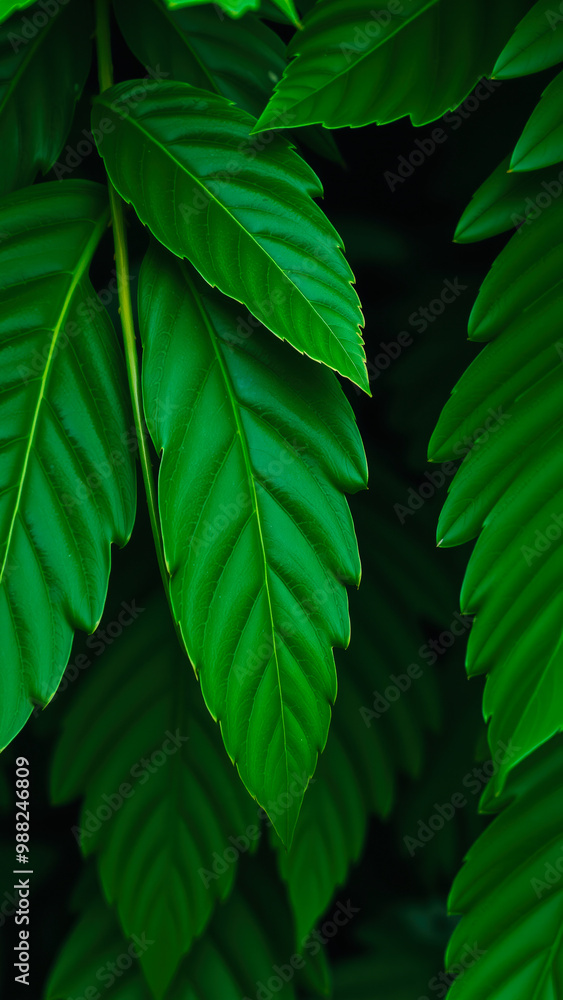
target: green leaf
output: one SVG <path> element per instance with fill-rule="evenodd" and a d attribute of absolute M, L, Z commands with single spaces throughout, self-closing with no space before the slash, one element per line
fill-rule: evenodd
<path fill-rule="evenodd" d="M 195 943 L 189 954 L 183 961 L 166 995 L 166 1000 L 240 1000 L 244 997 L 251 998 L 274 976 L 276 965 L 287 966 L 295 955 L 290 936 L 290 915 L 277 883 L 270 878 L 268 870 L 253 858 L 245 878 L 223 906 L 217 908 L 208 933 Z M 139 970 L 137 961 L 127 962 L 128 956 L 135 956 L 139 949 L 135 942 L 124 937 L 111 910 L 98 899 L 90 898 L 83 914 L 61 949 L 50 974 L 44 1000 L 60 1000 L 88 996 L 88 989 L 103 987 L 111 990 L 111 1000 L 152 1000 L 152 995 Z M 275 996 L 283 1000 L 295 1000 L 297 986 L 311 966 L 316 964 L 308 949 L 303 954 L 301 962 L 289 967 L 297 970 L 286 983 L 276 989 Z M 157 943 L 148 934 L 137 939 L 147 956 Z M 118 977 L 115 972 L 118 958 L 122 962 L 117 968 L 124 971 Z M 311 942 L 316 951 L 320 945 Z"/>
<path fill-rule="evenodd" d="M 97 98 L 93 110 L 94 129 L 106 117 L 115 128 L 97 141 L 113 185 L 160 241 L 178 257 L 187 257 L 207 281 L 243 304 L 278 337 L 288 340 L 296 349 L 340 372 L 370 393 L 359 326 L 364 322 L 353 285 L 353 275 L 341 252 L 341 239 L 311 197 L 323 194 L 317 176 L 281 137 L 271 135 L 266 142 L 249 137 L 254 119 L 222 98 L 181 83 L 152 84 L 149 92 L 140 81 L 118 85 Z"/>
<path fill-rule="evenodd" d="M 145 933 L 156 942 L 140 961 L 154 996 L 163 997 L 181 959 L 207 925 L 217 901 L 226 899 L 232 888 L 236 867 L 232 860 L 233 844 L 246 842 L 250 851 L 259 843 L 259 812 L 240 784 L 233 780 L 232 768 L 222 750 L 220 738 L 199 697 L 194 680 L 182 670 L 184 658 L 170 621 L 163 596 L 134 611 L 140 618 L 135 622 L 125 613 L 126 629 L 117 646 L 108 650 L 94 672 L 87 676 L 68 716 L 54 758 L 51 783 L 53 800 L 58 804 L 85 793 L 79 828 L 72 831 L 87 856 L 97 851 L 100 876 L 107 901 L 116 904 L 125 935 Z M 245 835 L 252 827 L 254 840 Z"/>
<path fill-rule="evenodd" d="M 0 286 L 2 293 L 0 340 L 3 361 L 0 380 L 0 413 L 3 429 L 3 459 L 0 486 L 0 631 L 3 637 L 3 657 L 0 744 L 4 748 L 23 726 L 36 702 L 45 705 L 54 694 L 68 660 L 74 629 L 94 630 L 102 614 L 109 574 L 111 541 L 124 545 L 132 529 L 135 507 L 135 479 L 132 455 L 124 443 L 131 425 L 124 367 L 111 323 L 94 294 L 87 274 L 91 259 L 109 218 L 105 189 L 87 182 L 72 181 L 35 186 L 3 199 L 0 209 Z"/>
<path fill-rule="evenodd" d="M 551 201 L 559 197 L 563 190 L 563 171 L 556 171 L 552 167 L 529 174 L 509 172 L 510 156 L 503 160 L 477 191 L 462 216 L 455 232 L 455 242 L 468 243 L 490 237 L 533 221 Z"/>
<path fill-rule="evenodd" d="M 435 120 L 461 103 L 482 76 L 489 73 L 499 50 L 526 5 L 523 1 L 492 6 L 487 0 L 478 0 L 462 5 L 456 0 L 410 0 L 407 9 L 394 10 L 392 3 L 378 11 L 370 0 L 323 0 L 303 20 L 303 30 L 294 35 L 287 52 L 293 58 L 254 131 L 321 123 L 330 128 L 348 126 L 357 127 L 373 122 L 384 124 L 409 114 L 414 125 L 421 125 Z"/>
<path fill-rule="evenodd" d="M 34 14 L 41 13 L 40 27 L 36 27 L 33 21 L 25 33 L 21 17 L 15 17 L 0 26 L 0 146 L 2 150 L 2 169 L 0 173 L 0 194 L 29 185 L 40 170 L 45 173 L 52 167 L 63 146 L 71 125 L 75 106 L 89 73 L 91 58 L 91 12 L 88 6 L 74 0 L 65 6 L 57 4 L 56 14 L 48 17 L 39 5 Z M 34 12 L 30 10 L 26 19 L 33 18 Z"/>
<path fill-rule="evenodd" d="M 493 77 L 503 79 L 523 76 L 544 70 L 563 60 L 563 32 L 555 29 L 563 23 L 562 14 L 558 13 L 552 0 L 538 0 L 531 10 L 526 13 L 498 58 L 492 73 Z"/>
<path fill-rule="evenodd" d="M 563 160 L 563 113 L 561 107 L 563 96 L 563 72 L 558 74 L 545 90 L 540 101 L 528 121 L 512 155 L 511 169 L 517 171 L 538 170 Z"/>
<path fill-rule="evenodd" d="M 360 566 L 350 513 L 342 492 L 364 488 L 366 477 L 365 458 L 352 412 L 331 372 L 302 358 L 297 365 L 293 351 L 257 327 L 242 326 L 236 305 L 213 296 L 188 268 L 154 245 L 142 267 L 140 291 L 140 321 L 144 350 L 143 379 L 145 412 L 156 449 L 163 452 L 159 476 L 159 503 L 166 561 L 170 573 L 172 603 L 208 709 L 220 723 L 225 746 L 249 791 L 270 815 L 283 841 L 290 841 L 306 787 L 325 744 L 337 682 L 331 646 L 349 644 L 349 620 L 344 582 L 358 582 Z"/>
<path fill-rule="evenodd" d="M 563 767 L 563 747 L 558 737 L 536 752 L 511 775 L 502 798 L 493 807 L 502 811 L 471 848 L 453 886 L 449 901 L 449 911 L 464 914 L 450 941 L 446 958 L 448 967 L 463 963 L 466 970 L 452 986 L 448 997 L 452 1000 L 495 1000 L 558 997 L 561 991 L 563 897 L 561 885 L 563 811 L 560 790 Z M 468 946 L 476 950 L 476 961 L 469 961 Z"/>
<path fill-rule="evenodd" d="M 188 7 L 174 12 L 169 10 L 158 0 L 114 0 L 114 7 L 120 28 L 128 45 L 146 68 L 160 66 L 163 79 L 167 77 L 221 94 L 255 117 L 259 115 L 271 94 L 275 82 L 282 77 L 286 64 L 285 48 L 279 36 L 258 18 L 249 13 L 234 28 L 228 19 L 218 19 L 215 11 L 209 6 Z M 335 162 L 343 163 L 332 135 L 325 130 L 315 127 L 299 131 L 299 142 Z M 232 46 L 233 30 L 236 30 L 236 46 Z"/>
<path fill-rule="evenodd" d="M 296 941 L 300 944 L 329 905 L 337 887 L 346 883 L 350 868 L 361 856 L 371 815 L 388 816 L 394 801 L 399 771 L 418 776 L 424 760 L 426 732 L 439 727 L 441 707 L 434 670 L 419 658 L 424 636 L 412 608 L 429 621 L 437 619 L 428 599 L 427 579 L 435 571 L 432 556 L 410 529 L 404 544 L 405 530 L 391 512 L 395 483 L 379 461 L 370 464 L 372 479 L 378 483 L 378 499 L 358 497 L 354 504 L 361 548 L 365 553 L 362 587 L 350 596 L 353 637 L 339 673 L 339 688 L 328 741 L 306 796 L 289 852 L 274 835 L 281 874 L 287 882 L 296 924 Z M 397 700 L 386 700 L 384 692 L 394 685 L 393 674 L 405 690 Z M 370 545 L 374 520 L 379 526 L 377 552 Z M 404 673 L 411 662 L 418 667 L 415 681 Z M 378 621 L 377 639 L 373 632 L 374 613 Z"/>
<path fill-rule="evenodd" d="M 558 583 L 563 565 L 563 494 L 560 475 L 560 437 L 563 424 L 561 405 L 561 322 L 563 247 L 560 237 L 563 221 L 561 198 L 513 236 L 485 279 L 470 318 L 469 331 L 473 339 L 491 341 L 462 376 L 443 411 L 429 446 L 431 458 L 437 462 L 453 456 L 465 458 L 451 485 L 437 531 L 443 545 L 459 544 L 480 535 L 468 565 L 461 597 L 463 612 L 476 614 L 468 645 L 467 670 L 470 675 L 488 672 L 483 705 L 485 720 L 490 718 L 489 743 L 492 751 L 502 742 L 515 744 L 515 754 L 501 765 L 495 782 L 501 790 L 509 770 L 562 727 L 561 620 L 563 604 Z"/>
<path fill-rule="evenodd" d="M 218 0 L 215 6 L 226 12 L 230 17 L 239 18 L 248 11 L 255 11 L 259 9 L 260 5 L 260 0 Z M 166 5 L 171 9 L 175 10 L 190 6 L 202 4 L 202 0 L 165 0 Z M 219 11 L 217 14 L 218 20 L 222 19 Z"/>

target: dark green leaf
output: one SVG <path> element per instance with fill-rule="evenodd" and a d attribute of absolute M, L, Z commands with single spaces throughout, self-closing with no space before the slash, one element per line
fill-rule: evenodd
<path fill-rule="evenodd" d="M 67 6 L 55 3 L 56 13 L 51 17 L 39 6 L 27 12 L 26 21 L 40 14 L 39 26 L 23 24 L 21 16 L 15 16 L 0 26 L 0 147 L 2 151 L 2 164 L 0 172 L 0 194 L 31 184 L 40 168 L 44 174 L 52 167 L 63 146 L 71 125 L 75 106 L 89 73 L 91 57 L 91 8 L 78 0 L 73 0 Z"/>
<path fill-rule="evenodd" d="M 374 122 L 382 124 L 409 114 L 414 125 L 429 123 L 461 104 L 481 77 L 489 73 L 500 48 L 526 6 L 524 0 L 509 4 L 492 5 L 486 0 L 474 0 L 469 4 L 460 4 L 458 0 L 412 0 L 397 11 L 392 3 L 378 10 L 370 0 L 323 0 L 305 17 L 302 30 L 294 36 L 287 52 L 293 58 L 256 127 L 256 131 L 320 123 L 332 128 L 347 126 L 355 127 Z"/>
<path fill-rule="evenodd" d="M 115 903 L 126 935 L 145 933 L 156 942 L 141 959 L 144 973 L 155 996 L 162 997 L 181 959 L 207 925 L 217 900 L 226 898 L 232 888 L 236 866 L 232 863 L 233 843 L 247 843 L 251 851 L 259 840 L 259 811 L 234 776 L 214 726 L 199 697 L 194 680 L 183 669 L 184 658 L 170 622 L 164 597 L 136 610 L 140 621 L 129 623 L 118 645 L 107 651 L 100 665 L 89 675 L 67 719 L 52 767 L 53 800 L 60 803 L 85 792 L 77 839 L 86 855 L 97 852 L 101 879 L 108 902 Z M 254 840 L 245 835 L 253 827 Z"/>
<path fill-rule="evenodd" d="M 563 32 L 555 29 L 563 25 L 563 16 L 552 0 L 538 0 L 531 10 L 526 13 L 498 58 L 492 73 L 493 77 L 503 79 L 523 76 L 544 70 L 563 60 Z"/>
<path fill-rule="evenodd" d="M 528 121 L 512 155 L 511 169 L 517 171 L 538 170 L 563 160 L 563 112 L 562 108 L 563 92 L 563 72 L 556 76 L 543 93 L 540 101 Z"/>

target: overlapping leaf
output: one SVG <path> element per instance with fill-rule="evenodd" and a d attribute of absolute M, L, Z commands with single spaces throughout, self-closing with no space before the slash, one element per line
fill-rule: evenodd
<path fill-rule="evenodd" d="M 0 286 L 2 293 L 0 320 L 1 375 L 0 380 L 0 413 L 3 431 L 0 491 L 0 623 L 3 651 L 0 727 L 0 746 L 5 746 L 24 725 L 35 703 L 46 704 L 56 689 L 66 665 L 75 627 L 93 631 L 101 617 L 108 581 L 111 541 L 125 544 L 132 529 L 135 506 L 135 482 L 132 456 L 125 443 L 130 425 L 124 369 L 113 328 L 87 277 L 91 259 L 109 218 L 105 189 L 91 183 L 68 181 L 65 185 L 46 184 L 24 190 L 4 199 L 0 208 Z"/>
<path fill-rule="evenodd" d="M 430 457 L 435 460 L 466 456 L 451 485 L 438 528 L 439 543 L 452 546 L 479 536 L 468 566 L 462 592 L 462 611 L 477 614 L 468 645 L 467 668 L 470 675 L 488 672 L 483 708 L 486 720 L 490 718 L 489 737 L 490 747 L 513 740 L 519 751 L 499 770 L 498 783 L 501 788 L 509 768 L 563 726 L 561 664 L 561 595 L 557 582 L 563 566 L 563 500 L 559 438 L 563 424 L 560 394 L 561 368 L 561 325 L 563 246 L 560 240 L 563 212 L 562 201 L 556 201 L 536 219 L 516 232 L 485 279 L 470 318 L 470 338 L 491 341 L 461 378 L 443 412 L 430 444 Z"/>
<path fill-rule="evenodd" d="M 523 0 L 510 4 L 492 5 L 485 0 L 460 5 L 458 0 L 410 0 L 408 6 L 389 4 L 378 10 L 370 0 L 323 0 L 304 18 L 302 30 L 294 36 L 287 53 L 293 58 L 258 123 L 256 131 L 321 122 L 331 128 L 389 122 L 408 114 L 416 126 L 432 121 L 460 104 L 482 76 L 490 73 L 496 56 L 527 6 Z"/>
<path fill-rule="evenodd" d="M 261 5 L 260 0 L 219 0 L 219 7 L 232 17 L 238 18 L 246 12 L 251 11 L 258 11 Z M 285 17 L 296 25 L 299 25 L 299 18 L 293 0 L 272 0 L 272 2 Z M 201 4 L 201 0 L 166 0 L 167 6 L 172 9 L 178 9 Z"/>
<path fill-rule="evenodd" d="M 295 1000 L 297 987 L 304 982 L 311 987 L 318 965 L 317 953 L 321 946 L 313 940 L 303 951 L 301 963 L 296 955 L 289 932 L 290 918 L 278 885 L 272 881 L 266 868 L 260 867 L 254 873 L 254 884 L 258 883 L 258 891 L 252 886 L 253 862 L 247 876 L 231 895 L 225 905 L 217 909 L 207 934 L 197 942 L 182 963 L 166 995 L 166 1000 L 236 1000 L 255 998 L 260 989 L 265 994 L 269 980 L 275 985 L 275 995 L 285 1000 Z M 59 953 L 47 984 L 44 1000 L 65 1000 L 69 997 L 89 995 L 86 991 L 111 989 L 112 1000 L 152 1000 L 152 995 L 143 978 L 135 958 L 142 949 L 146 957 L 158 944 L 149 934 L 125 939 L 113 914 L 104 904 L 92 897 L 89 885 L 88 904 L 82 907 L 84 911 Z M 291 971 L 284 984 L 276 970 L 280 966 Z M 295 954 L 295 965 L 288 964 Z"/>
<path fill-rule="evenodd" d="M 541 99 L 528 121 L 512 155 L 511 162 L 511 169 L 517 171 L 538 170 L 559 162 L 563 159 L 563 113 L 561 107 L 563 96 L 563 73 L 559 73 L 544 91 Z"/>
<path fill-rule="evenodd" d="M 174 610 L 210 712 L 220 723 L 225 745 L 249 791 L 270 814 L 283 841 L 290 841 L 305 789 L 326 739 L 337 682 L 331 646 L 349 644 L 349 623 L 345 583 L 359 580 L 359 561 L 351 517 L 342 491 L 355 491 L 365 486 L 365 459 L 353 415 L 332 373 L 304 359 L 296 367 L 292 350 L 237 315 L 237 306 L 213 296 L 192 271 L 154 244 L 141 271 L 140 320 L 144 351 L 143 378 L 145 411 L 155 446 L 163 455 L 159 476 L 159 507 Z"/>
<path fill-rule="evenodd" d="M 311 197 L 323 193 L 315 174 L 281 137 L 271 137 L 268 145 L 249 137 L 254 120 L 223 98 L 185 84 L 164 82 L 147 90 L 142 81 L 118 85 L 98 98 L 93 110 L 94 128 L 106 117 L 114 127 L 98 143 L 112 182 L 158 239 L 178 257 L 187 257 L 207 281 L 243 304 L 278 337 L 288 340 L 296 349 L 340 372 L 369 392 L 360 327 L 364 320 L 352 284 L 353 276 L 341 252 L 341 239 Z"/>
<path fill-rule="evenodd" d="M 552 0 L 540 0 L 527 12 L 502 51 L 495 64 L 492 76 L 502 79 L 523 76 L 544 70 L 563 60 L 563 32 L 555 29 L 563 24 L 563 16 Z"/>
<path fill-rule="evenodd" d="M 563 917 L 563 843 L 563 800 L 560 792 L 563 767 L 562 738 L 558 737 L 537 751 L 511 774 L 501 800 L 487 794 L 484 803 L 485 811 L 503 810 L 469 851 L 462 869 L 455 880 L 449 901 L 449 911 L 464 914 L 448 946 L 447 966 L 461 968 L 463 972 L 453 985 L 448 996 L 456 1000 L 504 1000 L 507 996 L 514 1000 L 549 1000 L 560 995 L 563 988 L 563 947 L 561 936 Z"/>
<path fill-rule="evenodd" d="M 141 959 L 142 969 L 156 997 L 162 996 L 180 961 L 208 923 L 217 900 L 226 898 L 232 887 L 236 868 L 232 856 L 237 839 L 251 851 L 259 841 L 259 811 L 235 777 L 210 718 L 201 702 L 194 680 L 186 673 L 184 659 L 169 618 L 166 602 L 162 597 L 137 610 L 139 621 L 129 624 L 117 647 L 110 649 L 86 681 L 65 722 L 65 730 L 57 748 L 52 771 L 52 795 L 57 803 L 85 793 L 79 828 L 74 831 L 86 855 L 97 852 L 101 878 L 107 899 L 116 905 L 126 935 L 145 933 L 156 942 Z M 245 836 L 251 826 L 254 837 Z"/>
<path fill-rule="evenodd" d="M 510 156 L 503 160 L 476 192 L 463 214 L 455 232 L 455 241 L 462 243 L 477 241 L 529 223 L 539 216 L 563 191 L 563 170 L 553 166 L 531 173 L 509 173 Z"/>
<path fill-rule="evenodd" d="M 14 12 L 26 7 L 29 7 L 33 2 L 33 0 L 0 0 L 0 22 L 5 20 L 11 16 Z"/>
<path fill-rule="evenodd" d="M 371 476 L 378 485 L 379 503 L 371 495 L 369 505 L 356 503 L 361 550 L 365 552 L 364 578 L 359 592 L 351 600 L 353 639 L 340 668 L 339 687 L 328 742 L 305 800 L 289 852 L 276 839 L 282 876 L 287 880 L 296 923 L 296 940 L 299 945 L 326 909 L 337 887 L 346 882 L 351 864 L 358 860 L 364 847 L 369 819 L 374 814 L 386 818 L 393 804 L 398 773 L 403 770 L 413 776 L 418 775 L 425 759 L 425 732 L 438 728 L 441 712 L 434 671 L 420 655 L 423 637 L 419 622 L 413 619 L 413 606 L 426 621 L 443 620 L 443 608 L 439 593 L 445 582 L 436 580 L 435 590 L 429 586 L 429 555 L 415 533 L 400 527 L 390 511 L 396 485 L 380 463 L 371 463 Z M 394 686 L 393 675 L 400 675 L 404 690 L 396 700 L 385 700 L 385 690 Z M 369 540 L 375 515 L 381 530 L 377 553 L 370 551 Z M 415 680 L 404 672 L 412 662 L 417 667 Z M 373 632 L 374 615 L 378 620 L 377 639 Z"/>
<path fill-rule="evenodd" d="M 51 17 L 38 5 L 26 13 L 27 23 L 22 22 L 22 16 L 15 16 L 0 26 L 0 145 L 2 149 L 2 163 L 0 171 L 0 194 L 31 184 L 40 168 L 45 174 L 57 159 L 70 128 L 76 102 L 88 76 L 91 57 L 91 8 L 77 0 L 64 5 L 55 3 L 56 11 Z M 37 24 L 32 20 L 35 14 L 41 16 Z"/>
<path fill-rule="evenodd" d="M 278 34 L 255 16 L 248 14 L 234 26 L 228 18 L 220 20 L 210 5 L 200 5 L 170 12 L 159 0 L 114 0 L 114 6 L 121 30 L 130 48 L 147 68 L 159 66 L 162 78 L 180 81 L 221 94 L 252 115 L 258 116 L 270 97 L 274 84 L 283 74 L 286 65 L 285 48 Z M 297 139 L 300 143 L 336 162 L 342 161 L 332 134 L 320 127 L 300 129 Z M 236 45 L 232 44 L 235 30 Z"/>

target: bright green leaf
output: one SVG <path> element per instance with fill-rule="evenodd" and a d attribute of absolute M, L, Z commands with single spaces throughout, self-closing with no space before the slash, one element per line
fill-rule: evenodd
<path fill-rule="evenodd" d="M 384 124 L 409 114 L 414 125 L 429 123 L 461 104 L 481 77 L 489 73 L 498 52 L 526 5 L 523 0 L 510 4 L 491 5 L 489 0 L 472 0 L 471 4 L 460 4 L 458 0 L 410 0 L 407 8 L 395 13 L 388 8 L 376 9 L 370 0 L 323 0 L 304 18 L 302 31 L 296 33 L 287 52 L 293 58 L 260 119 L 255 131 L 322 123 L 327 127 L 360 126 L 373 122 Z M 480 99 L 487 99 L 491 92 L 486 90 Z"/>
<path fill-rule="evenodd" d="M 218 899 L 226 899 L 232 888 L 237 865 L 232 863 L 233 844 L 238 842 L 252 852 L 259 838 L 259 812 L 238 781 L 233 781 L 233 770 L 222 749 L 220 738 L 199 697 L 194 679 L 184 671 L 185 659 L 170 622 L 166 601 L 161 597 L 134 611 L 140 620 L 126 624 L 119 644 L 108 651 L 86 680 L 65 721 L 65 728 L 55 755 L 52 773 L 52 795 L 58 804 L 85 793 L 79 828 L 73 831 L 86 856 L 97 851 L 101 879 L 108 902 L 116 904 L 124 932 L 154 938 L 155 944 L 141 959 L 144 973 L 156 997 L 162 997 L 181 959 L 206 926 Z M 256 834 L 252 841 L 245 833 L 252 826 Z M 127 795 L 119 793 L 128 785 Z"/>
<path fill-rule="evenodd" d="M 540 101 L 528 121 L 512 155 L 511 169 L 518 171 L 537 170 L 563 160 L 563 112 L 562 108 L 563 92 L 563 72 L 556 76 L 543 93 Z"/>
<path fill-rule="evenodd" d="M 462 964 L 466 970 L 452 986 L 448 996 L 452 1000 L 505 1000 L 553 999 L 561 994 L 563 951 L 562 941 L 563 899 L 561 876 L 562 858 L 563 801 L 560 791 L 563 768 L 563 747 L 559 737 L 536 752 L 511 775 L 501 800 L 494 803 L 485 795 L 487 810 L 502 807 L 502 811 L 471 848 L 455 881 L 449 900 L 449 911 L 464 914 L 450 941 L 447 953 L 447 967 Z"/>
<path fill-rule="evenodd" d="M 15 17 L 0 26 L 0 147 L 2 151 L 2 167 L 0 171 L 0 194 L 31 184 L 40 168 L 44 174 L 52 167 L 63 146 L 71 125 L 75 106 L 89 73 L 91 57 L 91 9 L 78 0 L 73 0 L 67 6 L 57 5 L 56 15 L 49 17 L 38 8 L 45 20 L 31 37 L 25 31 L 20 17 Z M 26 17 L 34 16 L 31 10 Z"/>
<path fill-rule="evenodd" d="M 139 81 L 118 85 L 97 98 L 93 110 L 93 128 L 105 117 L 116 127 L 97 141 L 113 184 L 157 238 L 177 256 L 187 257 L 207 281 L 243 304 L 278 337 L 288 340 L 296 349 L 340 372 L 370 393 L 359 325 L 364 321 L 352 283 L 353 275 L 341 252 L 338 234 L 312 199 L 323 192 L 316 175 L 280 136 L 270 136 L 267 141 L 249 136 L 254 119 L 222 98 L 184 84 L 165 82 L 147 88 Z M 239 317 L 244 324 L 253 317 Z"/>
<path fill-rule="evenodd" d="M 69 658 L 74 628 L 94 631 L 102 613 L 108 580 L 112 539 L 124 545 L 132 529 L 135 507 L 135 481 L 132 455 L 125 444 L 130 424 L 124 368 L 111 323 L 93 292 L 88 276 L 91 259 L 109 218 L 105 189 L 86 181 L 35 185 L 3 199 L 0 209 L 0 286 L 1 290 L 0 339 L 3 360 L 0 381 L 3 456 L 0 489 L 0 629 L 3 639 L 0 745 L 4 748 L 23 726 L 36 702 L 44 706 L 54 694 Z"/>
<path fill-rule="evenodd" d="M 467 669 L 471 675 L 488 672 L 482 712 L 490 720 L 489 741 L 492 752 L 501 742 L 516 746 L 513 755 L 502 763 L 495 781 L 500 790 L 511 767 L 563 727 L 563 683 L 561 651 L 561 620 L 563 600 L 558 583 L 563 565 L 563 500 L 560 443 L 563 421 L 561 406 L 561 324 L 563 249 L 560 237 L 563 220 L 563 205 L 559 199 L 528 225 L 516 232 L 485 279 L 470 318 L 469 333 L 475 339 L 491 341 L 462 376 L 442 414 L 430 444 L 431 457 L 438 461 L 454 457 L 465 459 L 451 484 L 437 531 L 442 545 L 459 544 L 480 535 L 469 562 L 462 592 L 462 611 L 476 615 L 468 644 Z"/>
<path fill-rule="evenodd" d="M 256 11 L 260 6 L 260 0 L 218 0 L 215 6 L 226 12 L 230 17 L 239 18 L 248 11 Z M 167 6 L 174 11 L 182 8 L 201 4 L 203 0 L 165 0 Z M 217 12 L 217 19 L 221 20 L 221 14 Z"/>
<path fill-rule="evenodd" d="M 0 23 L 11 16 L 17 11 L 30 6 L 35 0 L 0 0 Z"/>
<path fill-rule="evenodd" d="M 563 33 L 560 29 L 563 24 L 563 14 L 557 10 L 554 0 L 538 0 L 518 25 L 496 62 L 492 74 L 494 78 L 504 79 L 523 76 L 544 70 L 563 60 Z"/>
<path fill-rule="evenodd" d="M 351 517 L 342 491 L 356 491 L 366 485 L 365 459 L 352 413 L 332 373 L 295 354 L 255 324 L 253 328 L 237 315 L 237 305 L 218 299 L 182 264 L 155 245 L 143 265 L 140 293 L 140 320 L 144 351 L 143 378 L 145 411 L 155 446 L 163 455 L 159 476 L 159 507 L 174 610 L 211 715 L 220 722 L 224 743 L 247 788 L 269 814 L 283 841 L 290 842 L 305 790 L 326 740 L 337 681 L 331 646 L 348 644 L 350 627 L 344 582 L 359 581 L 359 561 Z"/>

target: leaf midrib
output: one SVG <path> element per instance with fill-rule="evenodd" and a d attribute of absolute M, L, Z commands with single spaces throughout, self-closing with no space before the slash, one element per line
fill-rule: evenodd
<path fill-rule="evenodd" d="M 286 108 L 296 108 L 310 98 L 312 93 L 320 94 L 349 73 L 353 72 L 357 66 L 391 41 L 398 33 L 406 28 L 429 9 L 437 4 L 440 0 L 430 0 L 411 18 L 405 23 L 401 23 L 378 44 L 364 52 L 359 54 L 359 58 L 355 60 L 352 66 L 348 65 L 340 71 L 334 74 L 328 82 L 310 92 L 306 97 L 292 104 L 287 104 Z M 274 94 L 271 99 L 272 104 L 278 96 L 277 89 L 282 84 L 283 76 Z M 304 57 L 302 52 L 296 52 L 295 62 Z M 261 131 L 277 126 L 267 125 L 259 130 Z M 318 122 L 309 122 L 304 124 L 315 124 Z M 289 62 L 288 69 L 294 64 Z M 261 117 L 265 116 L 266 109 Z"/>
<path fill-rule="evenodd" d="M 250 239 L 257 249 L 273 266 L 278 274 L 287 281 L 328 333 L 330 342 L 340 348 L 359 378 L 364 377 L 363 382 L 367 381 L 363 365 L 346 348 L 347 342 L 341 341 L 331 327 L 318 311 L 315 305 L 303 292 L 290 276 L 268 252 L 256 238 L 232 213 L 229 207 L 224 202 L 220 201 L 207 185 L 189 168 L 171 152 L 169 148 L 159 139 L 142 125 L 138 118 L 132 114 L 128 114 L 126 121 L 135 125 L 151 145 L 155 146 L 204 192 L 224 214 L 228 216 L 237 230 Z M 295 349 L 339 373 L 339 369 L 324 360 L 321 362 L 312 355 L 307 355 L 307 351 L 296 348 Z M 360 323 L 358 319 L 354 332 L 356 340 L 354 346 L 361 347 L 361 339 L 359 333 Z M 98 100 L 100 104 L 104 103 L 110 113 L 114 110 L 103 94 Z M 272 331 L 266 318 L 260 321 L 280 339 L 288 339 Z M 358 382 L 354 383 L 369 393 L 369 384 L 367 389 Z M 357 303 L 355 308 L 359 311 Z"/>
<path fill-rule="evenodd" d="M 8 533 L 3 561 L 0 567 L 0 584 L 2 583 L 6 566 L 9 556 L 14 529 L 20 510 L 21 503 L 29 462 L 35 439 L 41 409 L 52 369 L 55 348 L 63 322 L 68 312 L 78 284 L 86 272 L 94 251 L 109 217 L 109 210 L 105 209 L 101 214 L 79 258 L 70 284 L 59 314 L 58 322 L 52 331 L 52 337 L 49 352 L 41 379 L 31 427 L 29 434 L 13 512 Z"/>
<path fill-rule="evenodd" d="M 246 435 L 239 412 L 240 405 L 235 392 L 231 377 L 218 344 L 216 333 L 187 270 L 185 263 L 181 262 L 182 273 L 208 333 L 223 379 L 235 421 L 240 442 L 258 528 L 264 575 L 264 586 L 267 597 L 272 639 L 272 645 L 277 677 L 280 702 L 283 737 L 286 789 L 289 784 L 287 737 L 285 723 L 285 711 L 276 638 L 276 633 L 268 573 L 268 564 L 261 517 L 259 509 L 255 482 Z"/>

